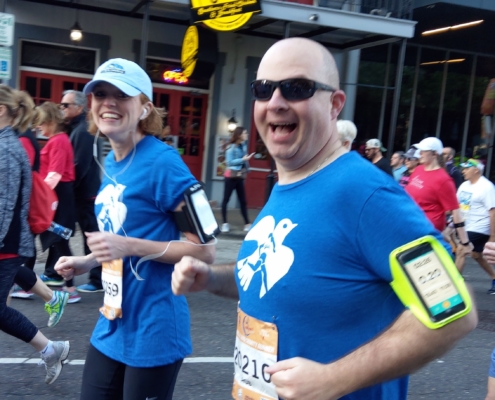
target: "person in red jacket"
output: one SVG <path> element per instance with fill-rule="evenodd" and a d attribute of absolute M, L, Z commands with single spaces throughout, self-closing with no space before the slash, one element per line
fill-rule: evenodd
<path fill-rule="evenodd" d="M 75 178 L 74 152 L 68 136 L 63 130 L 65 125 L 63 116 L 58 106 L 51 102 L 46 102 L 37 108 L 38 114 L 35 120 L 36 125 L 43 135 L 50 138 L 41 151 L 40 164 L 40 174 L 48 185 L 56 192 L 59 202 L 54 220 L 58 224 L 73 231 L 75 230 L 76 215 L 73 185 Z M 45 267 L 45 272 L 40 277 L 46 284 L 54 286 L 64 286 L 64 280 L 55 272 L 54 267 L 60 257 L 72 255 L 68 241 L 55 233 L 48 231 L 41 233 L 40 238 L 43 250 L 49 249 L 48 256 Z M 71 279 L 65 283 L 70 296 L 69 303 L 75 303 L 81 299 Z"/>
<path fill-rule="evenodd" d="M 429 137 L 424 139 L 418 144 L 414 145 L 420 152 L 420 164 L 411 175 L 408 184 L 405 189 L 424 212 L 435 228 L 441 232 L 446 228 L 446 213 L 451 212 L 456 230 L 459 238 L 462 250 L 457 249 L 456 254 L 461 251 L 471 252 L 473 248 L 465 229 L 457 198 L 455 185 L 453 180 L 443 168 L 444 162 L 442 154 L 443 146 L 442 142 L 436 137 Z"/>

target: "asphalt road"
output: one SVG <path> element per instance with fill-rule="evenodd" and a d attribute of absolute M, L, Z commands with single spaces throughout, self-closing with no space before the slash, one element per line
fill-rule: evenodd
<path fill-rule="evenodd" d="M 78 399 L 80 391 L 82 368 L 91 333 L 98 316 L 98 309 L 102 301 L 102 294 L 82 294 L 82 302 L 69 305 L 59 325 L 51 329 L 46 328 L 47 318 L 41 299 L 23 300 L 13 299 L 11 305 L 21 311 L 32 321 L 52 340 L 70 340 L 72 345 L 69 358 L 71 362 L 65 366 L 60 377 L 54 384 L 49 386 L 44 383 L 44 367 L 36 365 L 39 354 L 28 345 L 0 331 L 0 399 L 36 399 L 45 400 Z M 495 345 L 495 297 L 485 294 L 490 282 L 484 272 L 470 260 L 465 271 L 466 280 L 474 287 L 480 316 L 480 323 L 477 329 L 462 341 L 447 355 L 423 368 L 411 377 L 409 399 L 484 399 L 486 392 L 486 378 L 492 349 Z M 174 399 L 181 400 L 197 399 L 228 400 L 230 396 L 233 368 L 231 360 L 233 352 L 236 316 L 236 301 L 218 298 L 205 292 L 188 296 L 191 312 L 194 352 L 185 362 L 180 372 L 175 392 Z M 241 243 L 239 239 L 220 239 L 217 248 L 217 261 L 221 263 L 233 260 Z M 85 283 L 86 277 L 77 277 L 76 284 Z M 71 240 L 71 246 L 78 248 L 77 237 Z M 37 272 L 42 272 L 42 264 L 37 264 Z"/>

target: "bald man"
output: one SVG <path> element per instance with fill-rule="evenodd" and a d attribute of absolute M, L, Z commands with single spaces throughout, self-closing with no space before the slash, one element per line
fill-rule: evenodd
<path fill-rule="evenodd" d="M 333 57 L 323 46 L 309 39 L 291 38 L 276 43 L 264 55 L 251 88 L 255 100 L 254 113 L 255 124 L 268 150 L 276 162 L 279 180 L 241 247 L 236 264 L 211 266 L 189 257 L 176 264 L 172 279 L 173 291 L 178 294 L 202 290 L 239 299 L 235 353 L 235 376 L 232 394 L 235 399 L 295 399 L 299 400 L 360 399 L 407 399 L 407 374 L 439 356 L 476 326 L 476 315 L 472 313 L 438 330 L 430 330 L 420 323 L 400 302 L 390 286 L 389 253 L 397 247 L 428 234 L 441 238 L 419 209 L 399 185 L 393 185 L 387 174 L 377 174 L 374 166 L 354 152 L 347 152 L 339 139 L 336 122 L 345 101 L 345 94 L 339 87 L 339 76 Z"/>

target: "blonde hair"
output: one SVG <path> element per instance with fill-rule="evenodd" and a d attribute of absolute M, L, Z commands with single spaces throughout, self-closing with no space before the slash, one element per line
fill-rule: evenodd
<path fill-rule="evenodd" d="M 64 117 L 58 105 L 52 102 L 45 102 L 36 108 L 36 114 L 33 122 L 36 127 L 44 123 L 55 123 L 56 127 L 56 132 L 64 131 L 65 127 Z"/>
<path fill-rule="evenodd" d="M 0 84 L 0 103 L 6 107 L 8 114 L 13 120 L 11 125 L 13 129 L 23 132 L 28 129 L 34 116 L 35 105 L 31 97 L 25 92 L 14 89 L 4 84 Z"/>
<path fill-rule="evenodd" d="M 150 112 L 145 119 L 139 121 L 138 127 L 144 135 L 151 135 L 159 137 L 161 136 L 163 127 L 163 117 L 165 114 L 164 108 L 157 108 L 152 104 L 152 108 Z M 92 134 L 96 134 L 98 128 L 93 118 L 91 109 L 88 113 L 88 131 Z M 139 96 L 142 105 L 150 101 L 147 96 L 141 93 Z"/>
<path fill-rule="evenodd" d="M 339 138 L 343 145 L 346 141 L 348 141 L 351 145 L 357 135 L 357 129 L 355 125 L 352 121 L 346 120 L 338 120 L 337 123 L 337 129 L 339 136 Z"/>

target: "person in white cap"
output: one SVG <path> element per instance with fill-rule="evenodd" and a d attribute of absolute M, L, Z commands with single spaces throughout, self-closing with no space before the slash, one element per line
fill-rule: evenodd
<path fill-rule="evenodd" d="M 483 176 L 484 165 L 478 160 L 474 159 L 470 159 L 466 162 L 461 164 L 463 177 L 467 180 L 460 185 L 457 195 L 461 211 L 465 220 L 467 233 L 474 248 L 470 254 L 492 279 L 492 286 L 488 291 L 489 294 L 495 294 L 495 269 L 487 262 L 482 253 L 485 245 L 488 241 L 495 242 L 495 185 Z M 466 253 L 463 253 L 456 257 L 456 265 L 461 273 L 464 267 Z"/>
<path fill-rule="evenodd" d="M 106 158 L 103 181 L 95 202 L 95 212 L 101 232 L 86 233 L 91 254 L 80 257 L 61 257 L 55 268 L 65 279 L 82 274 L 99 265 L 103 264 L 102 279 L 106 294 L 101 315 L 93 332 L 84 368 L 81 395 L 81 400 L 95 400 L 107 398 L 111 392 L 112 398 L 147 399 L 172 399 L 176 379 L 184 357 L 192 352 L 188 306 L 185 297 L 173 295 L 171 288 L 172 265 L 186 255 L 191 255 L 209 263 L 214 260 L 215 246 L 196 246 L 201 242 L 195 234 L 185 233 L 189 242 L 179 242 L 180 234 L 171 212 L 181 210 L 184 203 L 184 192 L 197 182 L 176 150 L 157 139 L 162 131 L 162 115 L 153 105 L 152 83 L 145 71 L 133 62 L 123 59 L 112 59 L 101 65 L 92 80 L 84 87 L 84 94 L 91 94 L 90 133 L 104 133 L 113 148 Z M 138 271 L 139 259 L 143 261 Z"/>
<path fill-rule="evenodd" d="M 420 151 L 420 164 L 410 176 L 409 184 L 406 186 L 406 190 L 424 212 L 435 228 L 441 232 L 446 228 L 446 213 L 451 211 L 453 220 L 461 245 L 461 251 L 465 251 L 470 252 L 473 247 L 467 235 L 457 199 L 455 186 L 454 182 L 443 167 L 444 163 L 442 154 L 443 146 L 442 142 L 437 137 L 429 137 L 424 139 L 418 144 L 413 145 Z"/>
<path fill-rule="evenodd" d="M 376 166 L 383 171 L 393 177 L 393 173 L 391 167 L 389 163 L 383 156 L 382 152 L 386 151 L 386 148 L 383 147 L 381 141 L 378 139 L 371 139 L 366 142 L 365 153 L 366 157 Z"/>

